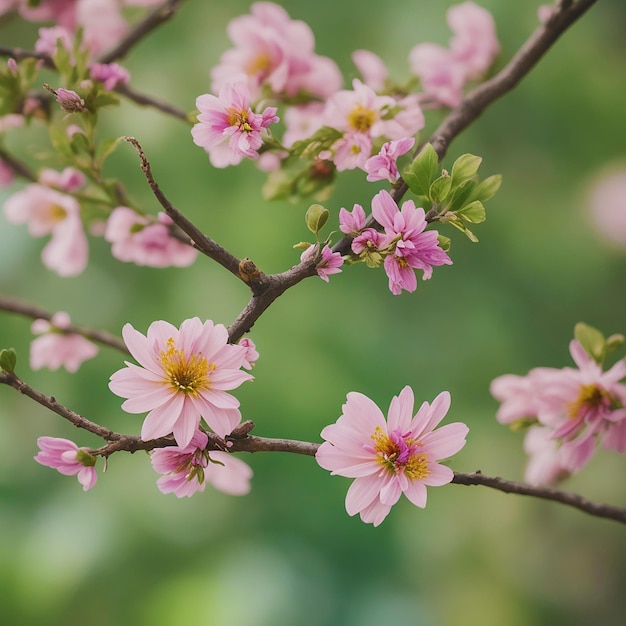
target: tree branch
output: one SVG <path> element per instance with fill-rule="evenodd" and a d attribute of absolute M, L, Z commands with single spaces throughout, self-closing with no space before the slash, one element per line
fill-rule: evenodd
<path fill-rule="evenodd" d="M 124 57 L 131 49 L 135 44 L 142 40 L 145 36 L 165 22 L 172 18 L 181 5 L 184 0 L 167 0 L 161 5 L 157 7 L 153 10 L 129 32 L 119 44 L 112 50 L 100 57 L 99 63 L 110 63 Z"/>
<path fill-rule="evenodd" d="M 129 351 L 123 342 L 119 339 L 106 331 L 88 328 L 71 324 L 65 329 L 60 329 L 61 332 L 78 334 L 95 342 L 111 347 L 128 355 Z M 29 304 L 14 298 L 0 295 L 0 310 L 14 313 L 34 319 L 44 319 L 50 322 L 53 314 L 34 305 Z"/>

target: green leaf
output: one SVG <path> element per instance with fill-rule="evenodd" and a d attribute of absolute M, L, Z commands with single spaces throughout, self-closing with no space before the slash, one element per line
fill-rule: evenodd
<path fill-rule="evenodd" d="M 476 174 L 482 161 L 482 158 L 468 153 L 460 156 L 453 165 L 451 173 L 452 185 L 454 188 L 477 175 Z"/>
<path fill-rule="evenodd" d="M 473 201 L 455 213 L 468 222 L 476 224 L 486 221 L 486 213 L 483 204 L 479 201 Z"/>
<path fill-rule="evenodd" d="M 441 176 L 435 179 L 430 186 L 429 191 L 429 196 L 432 202 L 436 204 L 442 203 L 449 194 L 451 186 L 451 178 L 448 176 Z"/>
<path fill-rule="evenodd" d="M 491 199 L 496 193 L 501 185 L 502 179 L 502 175 L 492 175 L 487 178 L 478 184 L 472 195 L 472 200 L 478 200 L 483 203 Z"/>
<path fill-rule="evenodd" d="M 430 187 L 439 174 L 439 165 L 438 156 L 431 144 L 426 144 L 417 156 L 404 172 L 403 177 L 412 192 L 419 196 L 429 197 Z"/>
<path fill-rule="evenodd" d="M 607 354 L 614 351 L 622 346 L 625 340 L 624 335 L 620 334 L 613 334 L 606 339 L 606 343 L 605 345 Z"/>
<path fill-rule="evenodd" d="M 450 238 L 447 237 L 438 233 L 438 244 L 440 248 L 446 252 L 450 250 L 451 246 L 451 242 Z"/>
<path fill-rule="evenodd" d="M 319 204 L 314 204 L 310 206 L 305 215 L 305 219 L 308 229 L 317 236 L 318 233 L 328 220 L 329 216 L 329 212 L 326 208 Z"/>
<path fill-rule="evenodd" d="M 0 370 L 2 370 L 9 373 L 13 373 L 15 368 L 16 362 L 16 351 L 12 348 L 7 349 L 2 349 L 0 352 Z"/>
<path fill-rule="evenodd" d="M 447 208 L 448 211 L 452 212 L 456 212 L 464 206 L 473 200 L 474 193 L 477 186 L 476 182 L 472 180 L 467 180 L 455 189 L 452 194 L 452 198 Z"/>
<path fill-rule="evenodd" d="M 589 355 L 597 362 L 601 364 L 606 354 L 606 341 L 604 336 L 600 331 L 593 327 L 580 322 L 575 325 L 574 332 L 575 337 Z"/>
<path fill-rule="evenodd" d="M 55 150 L 72 163 L 74 163 L 75 155 L 71 145 L 70 140 L 64 128 L 56 124 L 49 124 L 49 132 L 51 143 Z"/>

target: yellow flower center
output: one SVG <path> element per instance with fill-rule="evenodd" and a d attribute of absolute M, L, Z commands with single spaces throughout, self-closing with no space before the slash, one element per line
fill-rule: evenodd
<path fill-rule="evenodd" d="M 350 128 L 358 132 L 362 132 L 364 133 L 368 131 L 376 121 L 377 115 L 376 111 L 365 108 L 363 105 L 359 104 L 351 110 L 348 116 L 348 124 Z"/>
<path fill-rule="evenodd" d="M 574 401 L 570 402 L 567 406 L 569 417 L 573 419 L 579 418 L 582 412 L 587 412 L 590 410 L 596 411 L 602 408 L 610 409 L 613 404 L 614 400 L 610 393 L 601 387 L 595 384 L 581 385 L 578 396 Z"/>
<path fill-rule="evenodd" d="M 59 222 L 64 220 L 67 216 L 67 210 L 58 204 L 54 204 L 50 206 L 49 216 L 51 220 L 55 222 Z"/>
<path fill-rule="evenodd" d="M 264 74 L 268 72 L 271 68 L 272 62 L 270 56 L 267 52 L 263 52 L 255 57 L 246 65 L 245 69 L 245 73 L 250 76 L 253 76 L 257 74 Z"/>
<path fill-rule="evenodd" d="M 378 463 L 387 470 L 395 474 L 403 472 L 405 476 L 411 480 L 421 480 L 430 474 L 428 467 L 428 458 L 426 454 L 418 451 L 422 444 L 413 439 L 402 435 L 396 429 L 388 436 L 379 426 L 371 436 L 377 456 Z"/>
<path fill-rule="evenodd" d="M 234 108 L 230 108 L 227 112 L 227 119 L 229 126 L 238 126 L 242 130 L 249 132 L 253 130 L 248 121 L 248 111 L 243 109 L 239 110 Z"/>
<path fill-rule="evenodd" d="M 197 354 L 193 354 L 189 357 L 186 356 L 184 350 L 180 350 L 175 347 L 174 339 L 170 337 L 167 342 L 168 350 L 160 353 L 160 361 L 165 375 L 166 381 L 175 391 L 196 397 L 201 391 L 210 389 L 210 372 L 216 369 L 216 364 L 209 364 L 206 358 Z"/>

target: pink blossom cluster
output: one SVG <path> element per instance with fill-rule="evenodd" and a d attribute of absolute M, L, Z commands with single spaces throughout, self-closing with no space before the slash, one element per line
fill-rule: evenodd
<path fill-rule="evenodd" d="M 68 372 L 73 373 L 77 371 L 83 362 L 96 356 L 98 348 L 95 344 L 79 334 L 68 331 L 71 321 L 69 316 L 64 310 L 53 314 L 49 321 L 42 319 L 35 320 L 31 326 L 32 332 L 39 335 L 30 345 L 30 365 L 33 370 L 44 368 L 55 370 L 63 366 Z"/>
<path fill-rule="evenodd" d="M 506 424 L 528 419 L 537 423 L 527 431 L 524 447 L 529 457 L 525 480 L 534 484 L 549 484 L 579 470 L 589 462 L 598 446 L 624 454 L 626 450 L 626 384 L 622 382 L 626 375 L 626 364 L 622 359 L 605 372 L 576 339 L 570 342 L 570 353 L 577 367 L 554 368 L 546 367 L 533 368 L 526 376 L 507 374 L 494 379 L 491 384 L 491 394 L 501 403 L 496 416 L 499 422 Z"/>
<path fill-rule="evenodd" d="M 377 526 L 384 520 L 403 493 L 412 504 L 424 509 L 427 499 L 427 486 L 441 486 L 453 480 L 453 470 L 438 462 L 457 453 L 465 445 L 468 429 L 465 424 L 458 422 L 435 429 L 447 413 L 450 405 L 449 392 L 441 392 L 431 404 L 425 401 L 414 415 L 414 393 L 407 385 L 391 402 L 386 420 L 380 408 L 367 396 L 356 392 L 349 393 L 341 415 L 336 423 L 325 427 L 320 434 L 324 441 L 315 455 L 319 465 L 333 474 L 355 479 L 347 492 L 345 505 L 349 515 L 359 514 L 362 521 Z"/>
<path fill-rule="evenodd" d="M 421 270 L 423 280 L 431 279 L 433 267 L 452 264 L 452 260 L 438 244 L 438 233 L 434 230 L 425 230 L 427 225 L 423 208 L 416 208 L 412 200 L 404 201 L 401 210 L 387 190 L 381 190 L 372 200 L 372 215 L 385 231 L 381 232 L 366 226 L 366 215 L 361 205 L 355 204 L 351 213 L 342 207 L 339 216 L 340 230 L 353 238 L 351 246 L 354 253 L 371 267 L 376 267 L 383 264 L 389 280 L 389 288 L 394 295 L 398 295 L 404 290 L 412 293 L 417 287 L 417 278 L 414 270 Z"/>
<path fill-rule="evenodd" d="M 11 224 L 27 224 L 29 233 L 32 237 L 52 236 L 42 252 L 42 258 L 44 265 L 61 276 L 75 276 L 83 272 L 88 263 L 88 243 L 82 221 L 80 204 L 73 194 L 81 191 L 85 183 L 85 176 L 78 170 L 69 167 L 60 172 L 48 168 L 41 171 L 38 183 L 30 184 L 7 199 L 4 204 L 4 216 Z M 113 209 L 101 233 L 94 227 L 91 234 L 102 234 L 107 242 L 112 243 L 112 255 L 122 261 L 150 267 L 185 267 L 191 265 L 197 257 L 197 251 L 189 245 L 175 238 L 171 233 L 172 221 L 165 213 L 159 214 L 156 220 L 140 215 L 128 207 L 119 206 Z M 69 126 L 68 133 L 82 132 L 78 127 Z M 0 178 L 3 170 L 0 162 Z"/>
<path fill-rule="evenodd" d="M 151 462 L 155 471 L 164 475 L 156 481 L 161 493 L 173 493 L 178 497 L 189 497 L 199 491 L 203 491 L 208 483 L 218 490 L 231 495 L 244 495 L 249 492 L 252 470 L 246 463 L 226 452 L 218 451 L 207 451 L 208 435 L 204 432 L 198 429 L 187 446 L 171 446 L 153 450 L 151 454 Z"/>
<path fill-rule="evenodd" d="M 79 274 L 85 269 L 88 259 L 88 245 L 81 218 L 80 206 L 77 200 L 70 194 L 78 190 L 84 182 L 84 175 L 72 168 L 66 168 L 62 173 L 44 169 L 40 176 L 40 183 L 31 183 L 7 199 L 4 204 L 4 215 L 9 222 L 15 224 L 27 223 L 29 234 L 34 237 L 52 235 L 42 252 L 42 260 L 46 267 L 62 276 L 74 276 Z"/>
<path fill-rule="evenodd" d="M 478 79 L 485 74 L 499 53 L 500 47 L 497 39 L 493 17 L 488 11 L 472 2 L 468 1 L 450 8 L 447 12 L 447 21 L 453 34 L 448 48 L 432 43 L 422 43 L 415 46 L 408 55 L 412 73 L 419 77 L 423 93 L 420 100 L 433 106 L 457 107 L 463 98 L 463 90 L 467 82 Z"/>
<path fill-rule="evenodd" d="M 111 375 L 109 387 L 117 395 L 127 399 L 121 407 L 129 413 L 147 413 L 140 435 L 144 441 L 173 434 L 179 448 L 187 448 L 198 430 L 202 418 L 219 437 L 226 437 L 240 422 L 239 400 L 227 392 L 254 378 L 240 369 L 250 367 L 257 355 L 253 344 L 235 345 L 228 343 L 228 331 L 223 325 L 194 318 L 184 320 L 179 329 L 165 321 L 156 321 L 151 324 L 145 336 L 128 324 L 124 326 L 122 334 L 128 349 L 139 365 L 126 362 L 126 367 Z"/>
<path fill-rule="evenodd" d="M 410 149 L 409 144 L 425 124 L 422 106 L 456 106 L 461 100 L 464 84 L 485 74 L 499 50 L 493 19 L 487 11 L 469 1 L 448 10 L 447 18 L 453 33 L 449 48 L 427 43 L 416 46 L 410 53 L 412 72 L 420 78 L 422 93 L 412 93 L 389 82 L 387 69 L 381 58 L 367 50 L 356 50 L 352 57 L 363 80 L 353 79 L 351 89 L 343 89 L 341 75 L 332 60 L 315 55 L 313 34 L 307 24 L 291 18 L 283 8 L 270 2 L 257 2 L 252 5 L 251 13 L 232 20 L 228 26 L 228 34 L 234 46 L 223 54 L 219 63 L 212 71 L 212 88 L 219 96 L 200 96 L 196 104 L 200 112 L 199 123 L 194 130 L 194 141 L 209 152 L 212 163 L 218 167 L 239 163 L 243 157 L 257 158 L 263 125 L 245 124 L 256 102 L 271 100 L 287 102 L 281 117 L 285 125 L 282 145 L 272 146 L 273 159 L 265 152 L 259 164 L 264 171 L 280 169 L 282 161 L 297 140 L 305 140 L 324 127 L 339 131 L 341 136 L 328 142 L 314 158 L 333 163 L 337 171 L 359 168 L 368 171 L 368 180 L 397 180 L 396 159 Z M 247 90 L 237 103 L 229 91 L 235 78 L 247 83 Z M 208 120 L 208 110 L 221 109 L 222 119 L 218 122 L 214 113 Z M 238 142 L 242 135 L 247 141 L 254 140 L 252 149 Z M 212 123 L 213 131 L 209 134 L 206 123 Z M 292 104 L 297 95 L 299 104 Z"/>
<path fill-rule="evenodd" d="M 138 265 L 161 268 L 170 266 L 183 267 L 191 265 L 197 257 L 197 250 L 173 237 L 169 229 L 173 223 L 170 217 L 164 213 L 159 213 L 157 221 L 152 221 L 127 207 L 119 206 L 112 211 L 107 221 L 104 236 L 105 240 L 112 244 L 111 253 L 117 259 L 126 262 L 132 262 Z"/>
<path fill-rule="evenodd" d="M 29 0 L 3 0 L 0 4 L 0 15 L 16 9 L 26 21 L 54 23 L 53 27 L 40 29 L 40 37 L 36 46 L 36 51 L 52 54 L 56 47 L 56 41 L 59 37 L 68 50 L 72 48 L 71 42 L 79 28 L 83 30 L 83 41 L 89 51 L 96 57 L 117 44 L 129 32 L 129 26 L 122 12 L 123 6 L 149 6 L 157 4 L 162 0 L 40 0 L 36 2 Z"/>

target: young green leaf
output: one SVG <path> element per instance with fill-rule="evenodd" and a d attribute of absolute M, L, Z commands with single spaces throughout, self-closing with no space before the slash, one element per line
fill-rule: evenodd
<path fill-rule="evenodd" d="M 421 151 L 404 172 L 403 177 L 412 192 L 419 196 L 429 197 L 430 187 L 434 180 L 438 177 L 439 171 L 439 164 L 437 154 L 431 144 L 427 144 Z"/>

